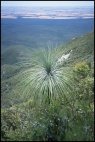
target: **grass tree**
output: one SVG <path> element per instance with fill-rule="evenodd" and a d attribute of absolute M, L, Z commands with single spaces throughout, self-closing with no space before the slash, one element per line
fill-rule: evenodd
<path fill-rule="evenodd" d="M 37 103 L 37 105 L 35 105 L 36 109 L 41 106 L 47 110 L 48 111 L 47 117 L 49 117 L 47 121 L 52 121 L 53 125 L 52 127 L 50 123 L 48 123 L 47 130 L 46 139 L 55 139 L 56 135 L 59 135 L 56 133 L 60 133 L 59 126 L 56 125 L 60 125 L 61 121 L 64 123 L 64 117 L 62 118 L 60 118 L 58 111 L 62 103 L 63 104 L 71 103 L 73 99 L 74 94 L 72 93 L 73 91 L 73 84 L 71 72 L 71 68 L 64 66 L 64 63 L 61 64 L 57 62 L 58 60 L 62 55 L 62 54 L 63 53 L 59 54 L 58 49 L 47 48 L 45 49 L 41 49 L 34 51 L 31 52 L 31 56 L 30 56 L 27 58 L 22 58 L 22 61 L 18 64 L 24 67 L 23 68 L 19 74 L 15 76 L 15 79 L 17 79 L 16 91 L 17 93 L 17 90 L 20 95 L 20 100 L 22 96 L 22 98 L 25 102 L 25 98 L 26 100 L 33 99 L 32 103 Z M 63 127 L 66 124 L 62 124 Z M 37 110 L 36 114 L 38 112 Z M 51 115 L 54 114 L 53 116 Z M 65 129 L 64 132 L 65 134 Z M 56 106 L 56 110 L 55 108 Z M 59 121 L 60 119 L 60 123 Z"/>
<path fill-rule="evenodd" d="M 59 99 L 60 100 L 65 99 L 68 97 L 70 97 L 69 94 L 71 91 L 73 85 L 72 84 L 70 73 L 71 71 L 69 67 L 64 67 L 64 64 L 61 65 L 57 63 L 59 56 L 57 50 L 58 49 L 47 48 L 45 49 L 40 49 L 37 51 L 33 51 L 30 58 L 26 59 L 24 62 L 28 63 L 25 69 L 19 73 L 17 77 L 19 78 L 19 84 L 17 84 L 19 91 L 21 91 L 23 92 L 23 96 L 27 98 L 32 97 L 38 102 L 42 103 L 43 102 L 47 103 L 49 104 L 55 100 Z M 23 60 L 22 63 L 23 65 Z"/>

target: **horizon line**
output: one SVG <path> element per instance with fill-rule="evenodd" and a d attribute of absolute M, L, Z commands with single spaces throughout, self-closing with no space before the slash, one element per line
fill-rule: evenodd
<path fill-rule="evenodd" d="M 10 6 L 12 5 L 5 6 L 7 5 L 3 5 L 0 7 L 95 7 L 90 5 L 91 6 L 85 6 L 81 5 L 83 6 L 77 6 L 79 5 L 73 6 L 72 5 L 70 6 L 71 5 L 66 6 L 68 5 L 64 6 L 35 6 L 25 5 L 27 6 L 23 5 L 24 6 L 20 5 L 16 5 Z"/>

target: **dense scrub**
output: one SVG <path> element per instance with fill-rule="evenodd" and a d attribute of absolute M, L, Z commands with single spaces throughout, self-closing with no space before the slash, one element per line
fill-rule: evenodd
<path fill-rule="evenodd" d="M 8 78 L 2 78 L 2 102 L 3 100 L 1 112 L 2 131 L 1 136 L 2 134 L 2 140 L 7 141 L 56 141 L 94 141 L 94 86 L 93 69 L 92 60 L 88 60 L 81 58 L 76 61 L 72 62 L 71 59 L 71 64 L 67 61 L 60 65 L 56 65 L 56 62 L 62 53 L 61 54 L 56 50 L 52 49 L 54 50 L 38 51 L 32 57 L 30 56 L 24 60 L 15 64 L 20 68 L 19 72 Z M 22 64 L 24 65 L 22 69 Z M 5 87 L 5 85 L 9 85 Z M 14 74 L 14 69 L 13 72 Z"/>

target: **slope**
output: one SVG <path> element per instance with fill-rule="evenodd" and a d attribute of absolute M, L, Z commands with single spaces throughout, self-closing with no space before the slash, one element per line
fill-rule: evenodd
<path fill-rule="evenodd" d="M 19 47 L 20 48 L 15 47 L 14 48 L 10 48 L 3 52 L 2 57 L 1 75 L 2 79 L 2 98 L 2 106 L 5 107 L 10 107 L 12 101 L 12 104 L 20 103 L 24 100 L 21 101 L 20 99 L 21 99 L 19 95 L 15 95 L 16 94 L 19 94 L 19 92 L 15 93 L 15 94 L 13 92 L 11 94 L 11 90 L 16 87 L 15 86 L 18 81 L 11 78 L 13 77 L 21 71 L 23 71 L 24 67 L 24 62 L 25 64 L 27 62 L 28 56 L 30 59 L 32 51 L 31 48 Z M 85 36 L 76 38 L 71 41 L 67 44 L 57 48 L 56 50 L 58 57 L 61 57 L 63 53 L 66 54 L 71 50 L 72 50 L 72 52 L 69 59 L 66 61 L 65 66 L 74 66 L 77 62 L 86 61 L 90 63 L 93 70 L 93 65 L 94 59 L 93 61 L 94 51 L 94 33 L 90 33 L 86 35 Z M 23 65 L 19 66 L 19 64 L 15 64 L 20 62 Z M 22 62 L 23 59 L 23 64 Z M 24 61 L 25 59 L 25 62 Z"/>
<path fill-rule="evenodd" d="M 93 32 L 88 34 L 87 34 L 83 36 L 74 38 L 74 39 L 67 44 L 63 46 L 60 48 L 65 54 L 72 50 L 72 52 L 70 58 L 69 57 L 68 62 L 69 66 L 71 64 L 77 63 L 77 62 L 85 60 L 86 61 L 91 63 L 93 67 L 94 57 L 94 34 Z"/>

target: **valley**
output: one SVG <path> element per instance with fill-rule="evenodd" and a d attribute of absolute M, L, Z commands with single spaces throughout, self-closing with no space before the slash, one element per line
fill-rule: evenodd
<path fill-rule="evenodd" d="M 90 7 L 85 7 L 84 9 L 79 7 L 36 7 L 19 7 L 2 7 L 1 18 L 1 140 L 4 141 L 94 141 L 94 26 L 93 9 Z"/>

